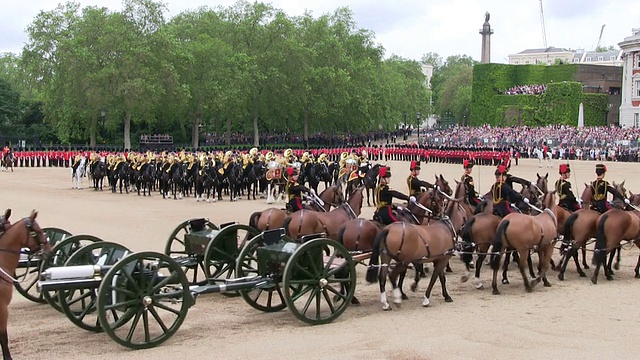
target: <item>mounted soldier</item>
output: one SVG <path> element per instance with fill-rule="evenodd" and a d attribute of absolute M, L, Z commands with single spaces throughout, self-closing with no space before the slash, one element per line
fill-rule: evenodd
<path fill-rule="evenodd" d="M 607 169 L 606 165 L 602 164 L 596 164 L 595 172 L 597 177 L 596 180 L 591 183 L 591 191 L 593 198 L 593 202 L 591 205 L 591 209 L 596 211 L 602 214 L 611 208 L 611 207 L 607 200 L 607 193 L 611 193 L 615 199 L 620 199 L 628 203 L 628 200 L 613 187 L 604 179 Z"/>
<path fill-rule="evenodd" d="M 292 213 L 303 209 L 302 202 L 302 192 L 311 192 L 308 188 L 297 183 L 299 173 L 294 167 L 290 167 L 286 169 L 287 175 L 288 180 L 286 186 L 286 192 L 288 200 L 287 209 L 292 212 Z"/>
<path fill-rule="evenodd" d="M 511 188 L 507 182 L 507 168 L 501 164 L 495 172 L 496 182 L 491 186 L 491 191 L 493 198 L 493 214 L 502 218 L 512 212 L 511 203 L 515 203 L 519 201 L 523 201 L 528 204 L 529 200 Z"/>
<path fill-rule="evenodd" d="M 391 176 L 390 170 L 385 165 L 379 169 L 379 184 L 377 190 L 377 199 L 378 199 L 376 212 L 374 214 L 373 219 L 385 225 L 390 224 L 399 220 L 395 216 L 392 211 L 393 206 L 392 203 L 393 198 L 395 198 L 411 202 L 415 202 L 415 197 L 410 197 L 404 194 L 389 188 L 389 180 Z"/>
<path fill-rule="evenodd" d="M 428 189 L 434 188 L 434 186 L 426 181 L 420 180 L 418 177 L 420 173 L 421 168 L 420 161 L 411 161 L 410 166 L 410 174 L 407 179 L 407 183 L 409 191 L 410 196 L 418 197 L 420 194 Z"/>
<path fill-rule="evenodd" d="M 581 207 L 572 191 L 571 187 L 571 183 L 568 181 L 570 177 L 570 168 L 569 164 L 560 164 L 559 169 L 560 179 L 556 180 L 555 186 L 559 199 L 558 206 L 562 207 L 571 212 L 573 212 L 581 209 Z"/>
<path fill-rule="evenodd" d="M 466 199 L 469 204 L 473 206 L 478 206 L 481 202 L 479 195 L 476 191 L 473 177 L 471 175 L 472 169 L 473 171 L 474 162 L 473 160 L 465 159 L 463 162 L 464 173 L 460 181 L 464 184 L 466 191 Z"/>

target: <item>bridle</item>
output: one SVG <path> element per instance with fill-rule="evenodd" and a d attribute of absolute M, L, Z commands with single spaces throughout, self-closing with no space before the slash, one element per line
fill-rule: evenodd
<path fill-rule="evenodd" d="M 29 257 L 33 256 L 34 254 L 42 249 L 42 245 L 48 243 L 48 238 L 44 236 L 44 232 L 40 229 L 34 229 L 32 219 L 27 217 L 28 218 L 23 218 L 23 222 L 27 231 L 28 235 L 24 244 L 20 244 L 22 250 L 15 250 L 0 248 L 0 252 L 6 252 L 16 254 L 18 255 L 23 254 L 28 254 Z M 4 269 L 5 268 L 0 267 L 0 279 L 12 283 L 17 283 L 21 282 L 16 279 Z M 31 237 L 35 242 L 38 248 L 33 251 L 24 252 L 22 249 L 26 248 L 29 249 L 29 241 Z M 29 273 L 29 269 L 28 266 L 24 273 Z M 45 240 L 41 242 L 40 234 Z M 0 235 L 0 239 L 5 235 L 4 233 Z M 27 278 L 25 277 L 22 281 L 23 281 Z M 11 281 L 7 280 L 10 279 Z"/>

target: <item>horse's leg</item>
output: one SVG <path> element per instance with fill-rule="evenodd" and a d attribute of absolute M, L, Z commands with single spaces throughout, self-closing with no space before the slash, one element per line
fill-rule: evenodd
<path fill-rule="evenodd" d="M 400 296 L 402 300 L 408 300 L 408 296 L 404 293 L 403 289 L 404 281 L 408 269 L 409 268 L 405 267 L 404 268 L 399 274 L 398 281 L 398 287 L 400 291 Z M 412 286 L 412 291 L 414 291 L 413 288 L 413 283 Z M 398 266 L 396 263 L 396 267 Z M 393 270 L 392 273 L 393 275 Z"/>
<path fill-rule="evenodd" d="M 2 349 L 3 359 L 6 360 L 10 360 L 12 359 L 9 348 L 8 343 L 7 325 L 8 323 L 8 304 L 2 303 L 0 306 L 0 345 Z M 7 289 L 5 286 L 7 284 L 2 284 L 3 290 L 8 290 L 9 296 L 8 302 L 10 299 L 12 288 Z"/>
<path fill-rule="evenodd" d="M 616 261 L 613 268 L 616 270 L 619 270 L 621 259 L 621 250 L 622 246 L 620 245 L 619 244 L 615 251 L 617 255 L 616 256 Z M 613 273 L 612 274 L 613 276 Z"/>
<path fill-rule="evenodd" d="M 423 276 L 422 275 L 424 272 L 424 264 L 419 262 L 414 262 L 413 265 L 415 269 L 414 278 L 414 282 L 411 286 L 410 288 L 412 292 L 416 292 L 418 284 L 420 280 Z M 403 299 L 408 299 L 404 297 L 403 297 Z"/>
<path fill-rule="evenodd" d="M 527 263 L 530 275 L 531 275 L 531 278 L 535 278 L 536 277 L 536 273 L 534 271 L 532 263 L 531 251 L 529 251 L 527 258 Z M 538 260 L 540 263 L 540 258 Z"/>
<path fill-rule="evenodd" d="M 504 261 L 502 271 L 503 269 L 502 276 L 502 284 L 509 284 L 509 281 L 507 277 L 508 265 L 509 267 L 510 260 L 513 255 L 513 257 L 514 262 L 515 262 L 519 260 L 515 252 L 507 252 L 505 256 L 505 260 Z"/>
<path fill-rule="evenodd" d="M 393 303 L 398 305 L 402 303 L 402 289 L 399 287 L 398 278 L 399 275 L 406 272 L 407 267 L 405 263 L 401 262 L 396 262 L 393 270 L 389 274 L 389 279 L 391 283 L 392 287 L 392 294 L 393 300 L 392 298 Z"/>
<path fill-rule="evenodd" d="M 614 259 L 616 255 L 617 248 L 614 248 L 609 255 L 609 258 L 604 268 L 604 272 L 607 279 L 608 280 L 613 280 L 612 276 L 615 275 L 612 268 L 612 264 Z"/>
<path fill-rule="evenodd" d="M 518 267 L 522 276 L 525 288 L 527 292 L 532 292 L 533 288 L 540 280 L 538 277 L 530 282 L 525 267 L 526 258 L 528 250 L 522 250 L 517 252 L 519 256 L 518 261 Z"/>
<path fill-rule="evenodd" d="M 446 278 L 445 274 L 441 272 L 439 277 L 442 289 L 442 294 L 445 300 L 445 302 L 453 302 L 453 300 L 449 294 L 446 288 Z"/>
<path fill-rule="evenodd" d="M 636 266 L 634 270 L 635 274 L 635 278 L 640 278 L 640 256 L 639 254 Z M 639 246 L 637 242 L 636 245 L 640 247 L 640 244 Z"/>
<path fill-rule="evenodd" d="M 449 261 L 447 261 L 445 269 L 445 271 L 449 273 L 452 272 L 452 269 L 451 269 Z"/>
<path fill-rule="evenodd" d="M 443 271 L 447 265 L 448 261 L 443 259 L 434 263 L 434 269 L 427 288 L 425 294 L 423 301 L 422 306 L 425 307 L 429 306 L 430 302 L 429 297 L 430 299 L 431 292 L 436 281 L 441 275 L 445 276 Z M 445 296 L 445 301 L 450 302 L 452 301 L 450 297 L 444 289 L 443 294 L 444 298 Z"/>
<path fill-rule="evenodd" d="M 383 311 L 393 310 L 387 300 L 386 291 L 386 280 L 388 273 L 388 266 L 384 265 L 388 265 L 387 261 L 382 261 L 383 256 L 381 256 L 380 268 L 378 276 L 380 293 L 380 300 L 383 306 Z"/>
<path fill-rule="evenodd" d="M 367 203 L 368 207 L 372 206 L 370 204 L 370 191 L 369 187 L 366 187 Z"/>
<path fill-rule="evenodd" d="M 538 251 L 539 261 L 539 277 L 542 281 L 545 287 L 552 287 L 546 276 L 546 273 L 550 265 L 550 260 L 552 256 L 554 248 L 552 244 L 547 244 L 544 248 Z"/>
<path fill-rule="evenodd" d="M 572 257 L 576 266 L 576 269 L 580 276 L 581 277 L 586 277 L 586 275 L 582 269 L 580 265 L 579 256 L 579 248 L 573 248 L 572 255 Z M 585 247 L 584 246 L 582 247 L 583 255 L 583 264 L 586 264 L 586 260 L 584 258 L 587 255 L 584 255 L 585 251 Z"/>
<path fill-rule="evenodd" d="M 478 251 L 483 253 L 477 255 L 477 261 L 475 267 L 475 272 L 474 285 L 476 289 L 481 289 L 483 288 L 483 284 L 480 278 L 480 274 L 481 268 L 486 257 L 486 253 L 488 249 L 488 246 L 484 249 L 478 248 Z"/>
<path fill-rule="evenodd" d="M 582 264 L 584 269 L 588 269 L 590 268 L 586 260 L 586 241 L 582 246 Z M 577 253 L 576 256 L 577 258 Z"/>

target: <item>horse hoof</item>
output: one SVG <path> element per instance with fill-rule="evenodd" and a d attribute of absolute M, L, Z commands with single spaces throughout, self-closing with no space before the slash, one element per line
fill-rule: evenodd
<path fill-rule="evenodd" d="M 472 260 L 468 265 L 470 269 L 474 269 L 475 267 L 474 263 Z"/>
<path fill-rule="evenodd" d="M 500 295 L 500 291 L 496 289 L 495 288 L 492 292 L 493 295 Z"/>
<path fill-rule="evenodd" d="M 620 268 L 619 264 L 617 262 L 615 265 L 614 263 L 614 268 L 615 270 L 619 270 Z"/>
<path fill-rule="evenodd" d="M 462 276 L 461 275 L 460 282 L 465 283 L 469 280 L 469 275 L 466 274 Z"/>
<path fill-rule="evenodd" d="M 452 273 L 453 272 L 451 268 L 449 267 L 447 267 L 445 271 L 445 272 L 450 273 Z"/>
<path fill-rule="evenodd" d="M 609 275 L 610 276 L 605 276 L 608 281 L 612 281 L 613 279 L 613 277 Z"/>
<path fill-rule="evenodd" d="M 557 276 L 560 281 L 564 281 L 564 277 L 563 273 L 559 273 L 558 276 Z"/>
<path fill-rule="evenodd" d="M 537 278 L 532 280 L 530 284 L 531 289 L 533 289 L 536 285 L 540 283 L 541 279 L 540 277 Z"/>
<path fill-rule="evenodd" d="M 448 297 L 445 297 L 445 302 L 449 303 L 453 302 L 453 300 L 450 296 L 446 296 Z"/>
<path fill-rule="evenodd" d="M 430 305 L 430 301 L 429 298 L 425 297 L 423 300 L 422 305 L 424 307 L 428 307 Z"/>
<path fill-rule="evenodd" d="M 502 279 L 502 284 L 506 285 L 510 284 L 509 280 L 507 279 Z"/>
<path fill-rule="evenodd" d="M 546 287 L 552 287 L 551 283 L 547 282 L 543 282 L 543 286 Z"/>
<path fill-rule="evenodd" d="M 475 279 L 474 280 L 474 284 L 475 288 L 479 290 L 483 289 L 483 283 L 477 278 Z"/>
<path fill-rule="evenodd" d="M 587 277 L 586 273 L 582 272 L 580 272 L 579 275 L 581 277 Z"/>
<path fill-rule="evenodd" d="M 597 279 L 596 277 L 592 277 L 591 280 L 591 281 L 595 286 L 597 283 Z"/>
<path fill-rule="evenodd" d="M 407 295 L 403 293 L 401 296 L 402 301 L 403 300 L 407 300 L 409 299 Z M 399 303 L 401 302 L 396 302 Z"/>
<path fill-rule="evenodd" d="M 360 301 L 354 296 L 351 301 L 351 305 L 360 305 Z"/>
<path fill-rule="evenodd" d="M 583 264 L 583 268 L 586 269 L 590 269 L 590 268 L 587 264 Z"/>
<path fill-rule="evenodd" d="M 383 306 L 383 311 L 391 311 L 392 309 L 392 307 L 388 304 L 384 305 Z"/>
<path fill-rule="evenodd" d="M 636 273 L 635 276 L 635 278 L 640 278 L 640 273 Z"/>
<path fill-rule="evenodd" d="M 414 292 L 415 292 L 417 288 L 417 284 L 415 283 L 413 283 L 410 287 L 411 291 Z"/>

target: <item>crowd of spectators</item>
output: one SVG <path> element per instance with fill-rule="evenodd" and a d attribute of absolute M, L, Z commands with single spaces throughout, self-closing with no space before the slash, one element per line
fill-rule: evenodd
<path fill-rule="evenodd" d="M 543 94 L 546 90 L 546 84 L 538 84 L 536 85 L 518 85 L 506 90 L 498 90 L 498 93 L 502 95 L 536 95 Z"/>
<path fill-rule="evenodd" d="M 638 156 L 640 141 L 640 128 L 622 128 L 613 126 L 593 127 L 574 127 L 562 125 L 539 127 L 516 126 L 508 127 L 493 127 L 489 125 L 480 127 L 465 127 L 455 126 L 445 129 L 438 129 L 428 130 L 425 135 L 421 137 L 421 141 L 431 147 L 452 147 L 473 149 L 488 148 L 512 149 L 524 158 L 535 157 L 536 151 L 546 147 L 549 154 L 553 159 L 601 160 L 622 161 L 638 161 Z"/>
<path fill-rule="evenodd" d="M 320 132 L 309 134 L 308 143 L 305 144 L 304 138 L 302 134 L 281 133 L 260 133 L 259 138 L 261 144 L 295 144 L 302 145 L 306 147 L 321 146 L 354 146 L 367 145 L 373 142 L 384 141 L 388 143 L 395 143 L 398 137 L 406 139 L 406 136 L 412 132 L 408 128 L 406 131 L 401 129 L 393 132 L 373 131 L 362 133 L 355 133 L 337 134 Z M 214 146 L 226 144 L 226 133 L 204 133 L 204 145 Z M 231 145 L 241 145 L 253 143 L 253 133 L 245 133 L 235 132 L 230 134 L 230 141 Z"/>
<path fill-rule="evenodd" d="M 173 137 L 167 134 L 155 134 L 151 135 L 141 135 L 140 138 L 140 143 L 162 143 L 173 142 Z"/>

